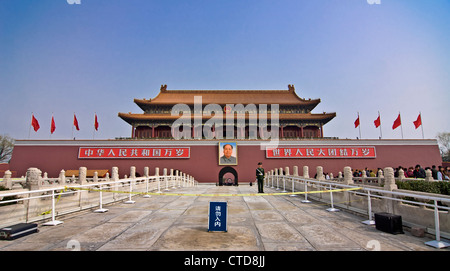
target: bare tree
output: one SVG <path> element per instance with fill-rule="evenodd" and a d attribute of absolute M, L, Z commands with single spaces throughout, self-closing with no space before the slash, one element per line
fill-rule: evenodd
<path fill-rule="evenodd" d="M 14 146 L 14 139 L 6 135 L 0 135 L 0 163 L 8 163 L 11 158 L 12 153 Z"/>
<path fill-rule="evenodd" d="M 437 137 L 436 137 L 438 142 L 442 158 L 442 160 L 446 162 L 450 162 L 450 133 L 446 132 L 442 132 L 444 133 L 438 133 Z"/>

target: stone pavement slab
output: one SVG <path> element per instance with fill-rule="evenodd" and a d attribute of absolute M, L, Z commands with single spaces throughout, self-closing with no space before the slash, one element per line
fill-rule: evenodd
<path fill-rule="evenodd" d="M 376 230 L 374 226 L 368 226 L 361 223 L 364 218 L 344 211 L 338 212 L 326 212 L 327 205 L 317 202 L 307 204 L 301 203 L 302 197 L 278 196 L 238 196 L 230 197 L 220 196 L 216 197 L 206 196 L 158 196 L 154 195 L 149 198 L 134 196 L 135 204 L 115 203 L 104 207 L 110 210 L 105 213 L 95 213 L 89 210 L 57 218 L 65 223 L 52 227 L 39 225 L 40 232 L 12 241 L 0 241 L 0 251 L 27 250 L 60 250 L 65 251 L 73 249 L 72 243 L 79 244 L 80 250 L 97 250 L 101 251 L 116 250 L 179 251 L 270 251 L 275 250 L 286 251 L 339 251 L 372 250 L 374 242 L 381 250 L 394 251 L 426 250 L 433 251 L 449 251 L 450 249 L 435 249 L 423 243 L 432 239 L 414 237 L 406 230 L 405 234 L 393 235 Z M 210 201 L 228 201 L 228 232 L 208 232 L 208 209 Z M 211 194 L 217 193 L 232 194 L 256 193 L 257 188 L 246 185 L 234 186 L 199 185 L 198 187 L 172 189 L 168 192 L 180 193 Z M 273 189 L 265 188 L 265 192 L 273 192 Z"/>

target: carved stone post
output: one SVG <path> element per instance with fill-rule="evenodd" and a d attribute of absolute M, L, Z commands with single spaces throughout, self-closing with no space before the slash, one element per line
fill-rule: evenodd
<path fill-rule="evenodd" d="M 382 180 L 384 177 L 383 172 L 380 168 L 377 173 L 378 173 L 378 185 L 381 185 L 382 184 Z"/>
<path fill-rule="evenodd" d="M 325 180 L 323 173 L 323 167 L 321 166 L 317 166 L 316 169 L 316 179 L 320 181 L 321 180 Z"/>
<path fill-rule="evenodd" d="M 309 167 L 307 166 L 303 166 L 303 177 L 305 178 L 309 178 Z"/>
<path fill-rule="evenodd" d="M 398 172 L 398 177 L 400 181 L 404 179 L 405 178 L 404 171 L 401 167 Z"/>
<path fill-rule="evenodd" d="M 118 167 L 112 167 L 112 169 L 111 180 L 117 182 L 119 179 Z"/>
<path fill-rule="evenodd" d="M 118 167 L 112 167 L 111 180 L 112 181 L 116 183 L 112 184 L 112 189 L 113 191 L 117 191 L 118 189 L 119 174 Z M 116 200 L 118 199 L 119 195 L 120 194 L 114 193 L 113 194 L 113 199 Z"/>
<path fill-rule="evenodd" d="M 344 179 L 343 183 L 349 185 L 349 184 L 353 184 L 354 183 L 352 173 L 351 167 L 347 166 L 345 167 L 344 168 Z"/>
<path fill-rule="evenodd" d="M 79 178 L 77 183 L 81 184 L 82 185 L 87 184 L 87 179 L 86 181 L 87 173 L 87 168 L 85 167 L 80 167 L 79 170 Z"/>
<path fill-rule="evenodd" d="M 430 181 L 428 182 L 434 181 L 433 177 L 432 176 L 432 171 L 429 169 L 428 169 L 424 172 L 426 172 L 426 176 L 425 181 Z"/>
<path fill-rule="evenodd" d="M 395 189 L 398 189 L 397 185 L 395 183 L 394 172 L 392 167 L 386 167 L 384 170 L 385 181 L 384 184 L 384 189 L 387 190 L 391 191 Z"/>
<path fill-rule="evenodd" d="M 26 187 L 31 190 L 37 190 L 41 188 L 42 184 L 42 176 L 41 178 L 42 171 L 37 168 L 30 168 L 27 170 L 26 177 Z"/>
<path fill-rule="evenodd" d="M 136 177 L 136 168 L 135 166 L 131 166 L 130 169 L 130 178 L 135 179 Z"/>
<path fill-rule="evenodd" d="M 384 189 L 387 190 L 391 191 L 395 189 L 398 189 L 396 184 L 395 183 L 394 171 L 392 167 L 386 167 L 384 170 L 384 176 L 385 180 L 384 185 Z M 385 203 L 386 209 L 388 213 L 393 213 L 394 208 L 394 204 L 395 204 L 393 200 L 385 199 L 383 199 L 384 203 Z"/>
<path fill-rule="evenodd" d="M 87 184 L 87 168 L 85 167 L 80 167 L 79 170 L 79 177 L 78 182 L 80 185 L 84 185 Z M 80 208 L 82 208 L 84 204 L 88 204 L 89 202 L 88 191 L 80 191 L 79 194 L 80 198 L 79 199 Z"/>
<path fill-rule="evenodd" d="M 8 189 L 11 189 L 12 187 L 12 180 L 11 178 L 12 174 L 10 170 L 6 170 L 4 174 L 3 180 L 4 181 L 0 182 L 0 186 L 2 186 Z"/>
<path fill-rule="evenodd" d="M 60 185 L 64 185 L 66 184 L 65 175 L 65 171 L 63 170 L 61 170 L 59 175 L 59 179 Z"/>
<path fill-rule="evenodd" d="M 156 183 L 158 190 L 158 191 L 156 192 L 161 193 L 160 188 L 160 184 L 159 171 L 159 167 L 155 167 L 155 171 Z"/>

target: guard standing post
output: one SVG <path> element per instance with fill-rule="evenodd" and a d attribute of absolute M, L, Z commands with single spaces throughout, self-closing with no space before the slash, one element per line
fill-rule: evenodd
<path fill-rule="evenodd" d="M 264 169 L 262 167 L 262 162 L 259 162 L 258 164 L 258 168 L 256 170 L 256 175 L 258 186 L 258 193 L 264 193 L 263 189 L 264 185 L 264 178 L 265 174 L 264 173 Z"/>

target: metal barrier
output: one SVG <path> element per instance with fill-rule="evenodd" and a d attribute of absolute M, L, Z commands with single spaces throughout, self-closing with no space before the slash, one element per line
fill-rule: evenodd
<path fill-rule="evenodd" d="M 362 185 L 346 185 L 326 180 L 326 181 L 305 178 L 297 176 L 275 175 L 269 175 L 266 183 L 266 187 L 275 188 L 273 189 L 279 190 L 279 180 L 283 179 L 283 186 L 285 185 L 284 181 L 287 180 L 292 182 L 292 191 L 294 191 L 294 182 L 298 183 L 298 187 L 297 190 L 303 186 L 305 199 L 300 202 L 305 203 L 311 203 L 308 199 L 308 186 L 320 189 L 322 188 L 330 190 L 330 197 L 329 204 L 332 206 L 326 210 L 332 212 L 339 211 L 339 209 L 334 208 L 335 203 L 333 197 L 332 187 L 349 188 L 354 188 L 359 187 L 363 189 L 352 191 L 347 191 L 343 193 L 350 193 L 361 196 L 367 197 L 367 210 L 368 218 L 369 219 L 361 222 L 368 225 L 374 225 L 372 207 L 372 199 L 375 198 L 401 202 L 401 203 L 412 204 L 426 207 L 433 208 L 434 214 L 435 240 L 424 243 L 427 245 L 437 248 L 444 248 L 450 246 L 450 244 L 441 240 L 440 224 L 439 217 L 439 210 L 444 210 L 449 212 L 450 208 L 446 206 L 438 205 L 438 203 L 450 205 L 450 198 L 448 197 L 431 195 L 404 192 L 384 190 L 380 188 L 369 187 Z M 426 203 L 420 201 L 433 201 L 433 204 Z M 410 200 L 413 198 L 417 200 L 417 201 Z"/>
<path fill-rule="evenodd" d="M 130 198 L 135 194 L 133 184 L 140 182 L 145 182 L 145 192 L 138 192 L 146 198 L 150 197 L 149 192 L 149 185 L 152 181 L 157 183 L 157 193 L 161 193 L 161 181 L 167 186 L 169 179 L 173 184 L 172 188 L 176 188 L 176 184 L 180 187 L 187 187 L 196 185 L 198 182 L 191 177 L 186 176 L 186 173 L 179 176 L 172 175 L 170 176 L 159 175 L 144 177 L 128 178 L 120 179 L 116 181 L 90 183 L 82 185 L 69 184 L 65 186 L 57 186 L 44 189 L 21 191 L 13 191 L 0 194 L 0 198 L 9 197 L 19 197 L 15 199 L 1 201 L 0 204 L 24 202 L 29 200 L 51 198 L 51 210 L 29 219 L 27 215 L 26 222 L 47 220 L 46 214 L 51 214 L 51 221 L 42 224 L 46 226 L 55 226 L 64 222 L 56 220 L 56 216 L 60 216 L 69 213 L 92 208 L 98 206 L 94 212 L 101 213 L 108 211 L 108 209 L 103 208 L 103 192 L 109 188 L 113 194 L 117 193 L 128 194 L 128 200 L 123 203 L 130 204 L 136 203 Z M 57 203 L 62 196 L 85 192 L 85 190 L 94 191 L 99 191 L 99 197 L 98 204 L 77 208 L 74 210 L 67 210 L 63 212 L 56 212 Z M 128 192 L 124 191 L 118 191 L 119 187 L 123 187 L 128 185 Z M 114 199 L 110 203 L 124 200 L 124 198 Z M 0 211 L 2 210 L 3 206 L 0 206 Z M 16 223 L 23 222 L 23 221 L 16 221 Z M 99 189 L 92 189 L 97 187 Z"/>

